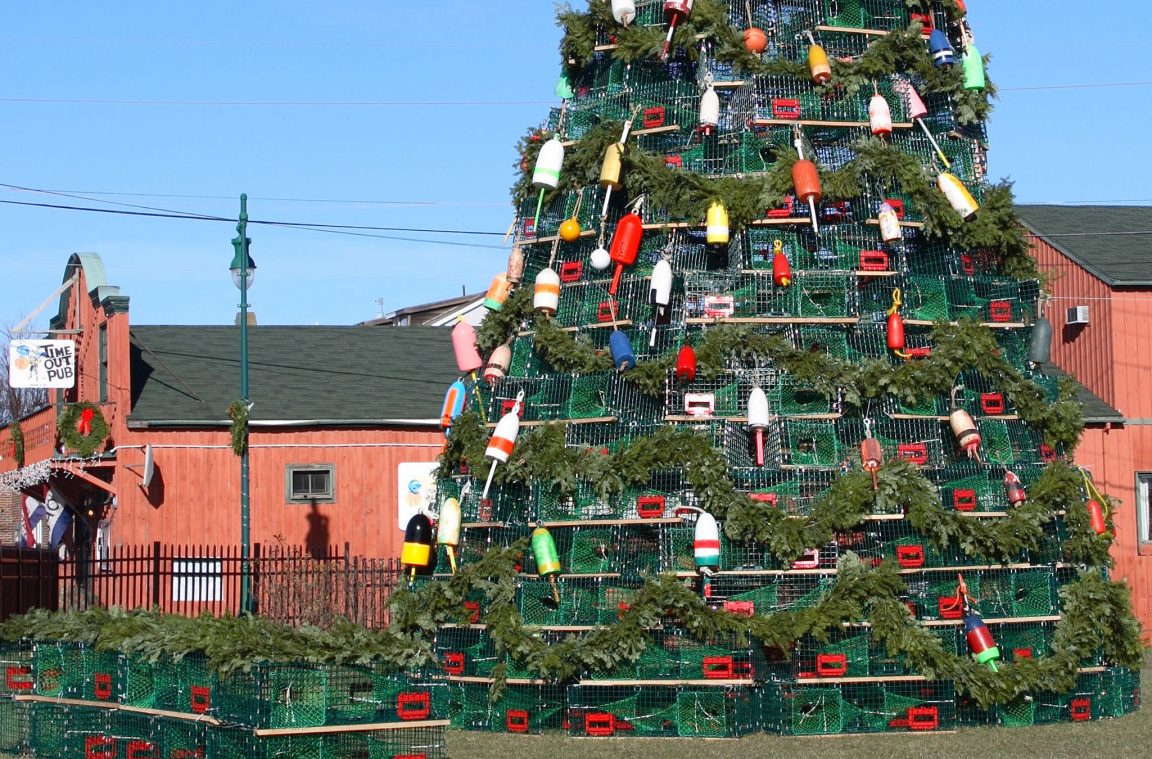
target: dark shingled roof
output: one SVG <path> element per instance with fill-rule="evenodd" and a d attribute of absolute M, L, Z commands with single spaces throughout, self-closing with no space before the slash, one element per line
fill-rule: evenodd
<path fill-rule="evenodd" d="M 1111 406 L 1082 385 L 1077 382 L 1077 390 L 1076 397 L 1081 403 L 1084 422 L 1088 424 L 1121 424 L 1125 422 L 1125 418 L 1122 413 Z M 1060 378 L 1069 378 L 1076 382 L 1075 378 L 1054 364 L 1047 363 L 1037 366 L 1044 375 Z"/>
<path fill-rule="evenodd" d="M 1110 286 L 1152 286 L 1152 234 L 1115 234 L 1120 233 L 1152 231 L 1152 206 L 1099 206 L 1019 205 L 1015 208 L 1025 226 Z"/>
<path fill-rule="evenodd" d="M 423 327 L 384 328 L 358 327 L 255 326 L 249 328 L 249 382 L 252 423 L 314 421 L 334 425 L 372 425 L 384 423 L 438 424 L 447 386 L 459 376 L 451 343 L 451 329 Z M 239 327 L 189 326 L 137 326 L 131 328 L 132 409 L 127 422 L 133 426 L 184 426 L 228 423 L 227 408 L 239 395 Z"/>

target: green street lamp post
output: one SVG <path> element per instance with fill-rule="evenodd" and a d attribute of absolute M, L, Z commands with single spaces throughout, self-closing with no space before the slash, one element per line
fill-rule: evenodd
<path fill-rule="evenodd" d="M 247 221 L 246 194 L 242 194 L 240 216 L 237 226 L 238 236 L 232 240 L 235 254 L 230 267 L 234 284 L 240 290 L 241 298 L 239 306 L 240 361 L 240 400 L 246 405 L 250 405 L 248 381 L 248 307 L 247 292 L 254 280 L 256 265 L 249 254 L 250 239 L 246 235 Z M 250 556 L 250 515 L 248 427 L 246 422 L 243 432 L 244 438 L 241 457 L 240 490 L 241 558 L 240 612 L 246 614 L 252 612 Z"/>

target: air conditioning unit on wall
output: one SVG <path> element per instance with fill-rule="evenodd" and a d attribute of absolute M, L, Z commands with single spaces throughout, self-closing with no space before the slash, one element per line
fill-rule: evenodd
<path fill-rule="evenodd" d="M 1084 325 L 1089 324 L 1089 307 L 1084 305 L 1067 308 L 1066 315 L 1066 325 Z"/>

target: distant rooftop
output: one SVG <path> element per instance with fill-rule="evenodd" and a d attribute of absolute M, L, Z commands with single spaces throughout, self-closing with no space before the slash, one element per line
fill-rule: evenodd
<path fill-rule="evenodd" d="M 482 297 L 484 293 L 475 293 L 413 306 L 405 307 L 376 318 L 361 323 L 356 326 L 416 326 L 429 324 L 446 315 L 458 310 L 463 309 L 476 302 Z"/>
<path fill-rule="evenodd" d="M 1026 227 L 1109 286 L 1152 286 L 1152 206 L 1104 206 L 1034 205 L 1018 205 L 1016 209 Z"/>

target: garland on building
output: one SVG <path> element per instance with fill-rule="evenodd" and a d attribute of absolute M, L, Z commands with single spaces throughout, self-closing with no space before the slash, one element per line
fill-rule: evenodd
<path fill-rule="evenodd" d="M 88 402 L 66 404 L 57 421 L 57 430 L 60 441 L 66 451 L 73 452 L 83 458 L 87 458 L 103 449 L 110 435 L 109 427 L 98 405 Z"/>
<path fill-rule="evenodd" d="M 249 404 L 242 400 L 238 400 L 231 403 L 228 408 L 228 415 L 231 420 L 230 429 L 230 445 L 235 455 L 242 456 L 247 451 L 248 443 Z"/>
<path fill-rule="evenodd" d="M 12 456 L 18 469 L 24 465 L 25 449 L 25 437 L 19 420 L 13 420 L 9 430 L 9 434 L 11 445 Z"/>

